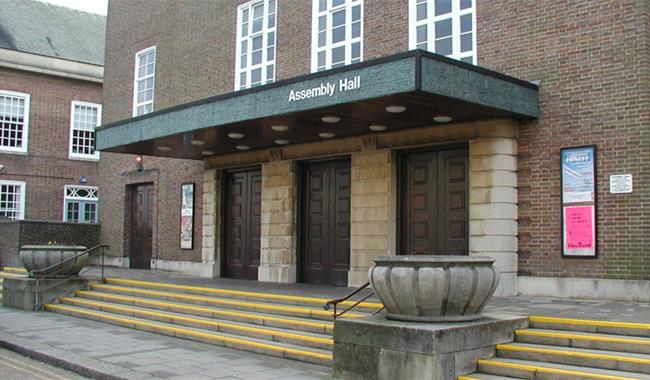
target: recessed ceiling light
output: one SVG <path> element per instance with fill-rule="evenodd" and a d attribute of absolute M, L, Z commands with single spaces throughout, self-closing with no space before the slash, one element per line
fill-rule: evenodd
<path fill-rule="evenodd" d="M 386 126 L 382 125 L 370 125 L 369 128 L 371 131 L 378 132 L 384 131 L 388 128 Z"/>
<path fill-rule="evenodd" d="M 206 144 L 204 140 L 197 139 L 193 139 L 189 142 L 193 145 L 197 145 L 198 146 Z"/>
<path fill-rule="evenodd" d="M 250 149 L 250 146 L 244 145 L 237 145 L 236 148 L 238 150 L 243 150 L 241 151 L 248 150 Z"/>
<path fill-rule="evenodd" d="M 241 139 L 245 137 L 246 136 L 242 133 L 231 132 L 230 134 L 229 132 L 227 136 L 233 139 Z"/>
<path fill-rule="evenodd" d="M 205 150 L 201 152 L 203 154 L 201 155 L 208 156 L 213 155 L 216 153 L 213 151 L 209 150 Z"/>
<path fill-rule="evenodd" d="M 171 150 L 171 148 L 166 146 L 158 146 L 157 148 L 158 150 L 166 152 Z"/>
<path fill-rule="evenodd" d="M 279 139 L 275 140 L 275 142 L 277 145 L 286 145 L 290 143 L 290 141 L 288 140 L 282 139 Z"/>
<path fill-rule="evenodd" d="M 341 119 L 340 117 L 332 115 L 327 115 L 322 117 L 321 116 L 321 120 L 326 123 L 336 123 L 340 121 Z"/>
<path fill-rule="evenodd" d="M 330 132 L 322 132 L 324 133 L 319 133 L 319 137 L 324 138 L 331 138 L 335 137 L 335 134 Z"/>
<path fill-rule="evenodd" d="M 285 125 L 275 125 L 271 126 L 271 128 L 272 130 L 280 132 L 287 131 L 289 127 Z"/>
<path fill-rule="evenodd" d="M 405 106 L 397 105 L 391 105 L 393 106 L 389 106 L 385 107 L 385 110 L 390 113 L 401 113 L 407 110 Z"/>
<path fill-rule="evenodd" d="M 433 119 L 435 122 L 442 123 L 447 123 L 453 120 L 454 119 L 450 116 L 443 115 L 440 115 L 433 117 Z"/>

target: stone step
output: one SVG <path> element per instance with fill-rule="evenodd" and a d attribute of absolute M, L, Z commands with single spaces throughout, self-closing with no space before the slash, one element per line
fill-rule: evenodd
<path fill-rule="evenodd" d="M 109 302 L 117 304 L 138 306 L 150 309 L 168 311 L 231 321 L 249 323 L 264 326 L 276 327 L 331 335 L 333 330 L 333 323 L 329 322 L 304 318 L 284 316 L 277 316 L 260 313 L 248 312 L 222 308 L 175 302 L 110 293 L 91 291 L 78 291 L 74 294 L 81 299 L 89 299 Z"/>
<path fill-rule="evenodd" d="M 91 310 L 74 306 L 59 304 L 45 304 L 45 310 L 86 318 L 145 331 L 218 345 L 236 349 L 307 362 L 316 364 L 331 365 L 332 359 L 331 352 L 319 349 L 302 347 L 286 343 L 276 342 L 250 337 L 243 337 L 231 334 L 190 327 L 181 327 L 170 323 L 156 322 L 135 317 L 130 317 L 101 311 Z"/>
<path fill-rule="evenodd" d="M 62 304 L 76 306 L 82 308 L 97 310 L 115 314 L 125 315 L 183 326 L 193 327 L 236 335 L 263 339 L 272 341 L 295 344 L 301 346 L 317 348 L 331 351 L 333 346 L 333 340 L 331 336 L 270 327 L 262 327 L 252 324 L 226 321 L 180 313 L 155 310 L 134 306 L 127 306 L 118 304 L 71 297 L 63 297 L 59 299 Z"/>
<path fill-rule="evenodd" d="M 320 308 L 314 308 L 299 306 L 283 305 L 271 303 L 247 301 L 243 301 L 225 298 L 187 294 L 154 290 L 94 283 L 90 285 L 92 290 L 116 294 L 122 294 L 154 299 L 170 300 L 208 306 L 218 306 L 224 308 L 289 316 L 302 317 L 325 320 L 332 320 L 333 316 L 333 311 L 327 311 Z M 349 312 L 344 315 L 348 318 L 358 318 L 366 316 L 366 314 L 355 312 Z"/>
<path fill-rule="evenodd" d="M 530 327 L 538 329 L 561 330 L 579 332 L 601 333 L 608 334 L 642 337 L 650 337 L 650 323 L 637 323 L 609 321 L 587 320 L 564 318 L 560 318 L 541 316 L 529 316 Z"/>
<path fill-rule="evenodd" d="M 242 290 L 193 286 L 189 285 L 167 283 L 146 281 L 118 278 L 105 278 L 105 284 L 137 288 L 150 289 L 180 293 L 192 294 L 208 296 L 214 296 L 222 298 L 230 298 L 240 300 L 282 304 L 289 305 L 322 308 L 329 299 L 325 298 L 300 296 L 274 293 L 257 292 Z M 383 307 L 381 303 L 363 302 L 355 307 L 355 310 L 363 312 L 373 312 Z M 339 304 L 339 308 L 346 308 L 352 306 L 357 301 L 344 301 Z"/>
<path fill-rule="evenodd" d="M 650 338 L 642 337 L 635 337 L 609 334 L 578 332 L 571 332 L 559 330 L 533 329 L 515 330 L 516 342 L 559 346 L 616 351 L 646 354 L 650 355 Z"/>
<path fill-rule="evenodd" d="M 553 363 L 541 363 L 536 361 L 499 358 L 483 359 L 478 361 L 478 372 L 480 373 L 524 379 L 565 380 L 592 380 L 596 379 L 605 380 L 647 380 L 649 375 L 642 373 L 637 373 L 593 368 Z"/>
<path fill-rule="evenodd" d="M 504 376 L 479 373 L 472 373 L 472 374 L 460 376 L 457 377 L 457 380 L 509 380 L 518 379 L 516 378 Z"/>
<path fill-rule="evenodd" d="M 10 267 L 6 266 L 3 268 L 3 272 L 16 274 L 25 275 L 27 274 L 27 272 L 25 268 L 21 267 Z"/>
<path fill-rule="evenodd" d="M 650 374 L 650 356 L 642 354 L 611 351 L 597 350 L 568 347 L 551 346 L 525 343 L 512 343 L 510 344 L 497 344 L 496 349 L 497 357 L 504 358 L 535 361 L 546 363 L 555 363 L 579 366 Z"/>

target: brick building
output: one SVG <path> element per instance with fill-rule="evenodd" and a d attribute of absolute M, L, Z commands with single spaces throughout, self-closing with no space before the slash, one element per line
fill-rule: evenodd
<path fill-rule="evenodd" d="M 647 298 L 649 288 L 650 112 L 650 4 L 645 0 L 564 2 L 453 0 L 365 1 L 361 0 L 137 2 L 114 0 L 109 3 L 106 49 L 103 126 L 98 131 L 102 185 L 102 239 L 117 243 L 116 261 L 201 274 L 279 282 L 305 282 L 355 286 L 365 281 L 374 256 L 417 253 L 493 256 L 502 276 L 497 293 L 631 299 Z M 181 185 L 195 183 L 194 204 L 181 215 Z M 134 157 L 115 153 L 143 155 L 142 171 Z"/>
<path fill-rule="evenodd" d="M 60 243 L 94 245 L 99 242 L 98 209 L 98 154 L 94 149 L 95 127 L 101 123 L 101 104 L 105 27 L 106 17 L 34 1 L 7 0 L 0 2 L 0 217 L 0 248 L 3 264 L 15 265 L 18 246 L 26 244 L 40 244 L 55 240 Z"/>

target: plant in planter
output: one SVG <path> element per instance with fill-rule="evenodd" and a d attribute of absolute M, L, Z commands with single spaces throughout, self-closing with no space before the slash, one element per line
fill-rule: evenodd
<path fill-rule="evenodd" d="M 85 246 L 68 245 L 60 244 L 55 241 L 51 241 L 46 245 L 28 245 L 20 247 L 19 257 L 31 277 L 62 276 L 72 276 L 78 274 L 85 265 L 89 254 L 81 255 L 75 258 L 73 258 L 86 250 Z M 45 268 L 50 268 L 45 271 L 39 272 Z M 32 273 L 35 271 L 40 271 L 37 273 Z"/>

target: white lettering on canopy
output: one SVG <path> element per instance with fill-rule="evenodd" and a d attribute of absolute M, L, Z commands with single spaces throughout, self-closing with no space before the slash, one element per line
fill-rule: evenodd
<path fill-rule="evenodd" d="M 329 82 L 322 83 L 319 85 L 311 88 L 296 90 L 290 90 L 288 101 L 290 102 L 324 96 L 333 96 L 338 92 L 342 92 L 359 89 L 361 85 L 361 80 L 359 75 L 351 78 L 345 78 L 338 81 L 338 87 L 335 83 Z"/>

